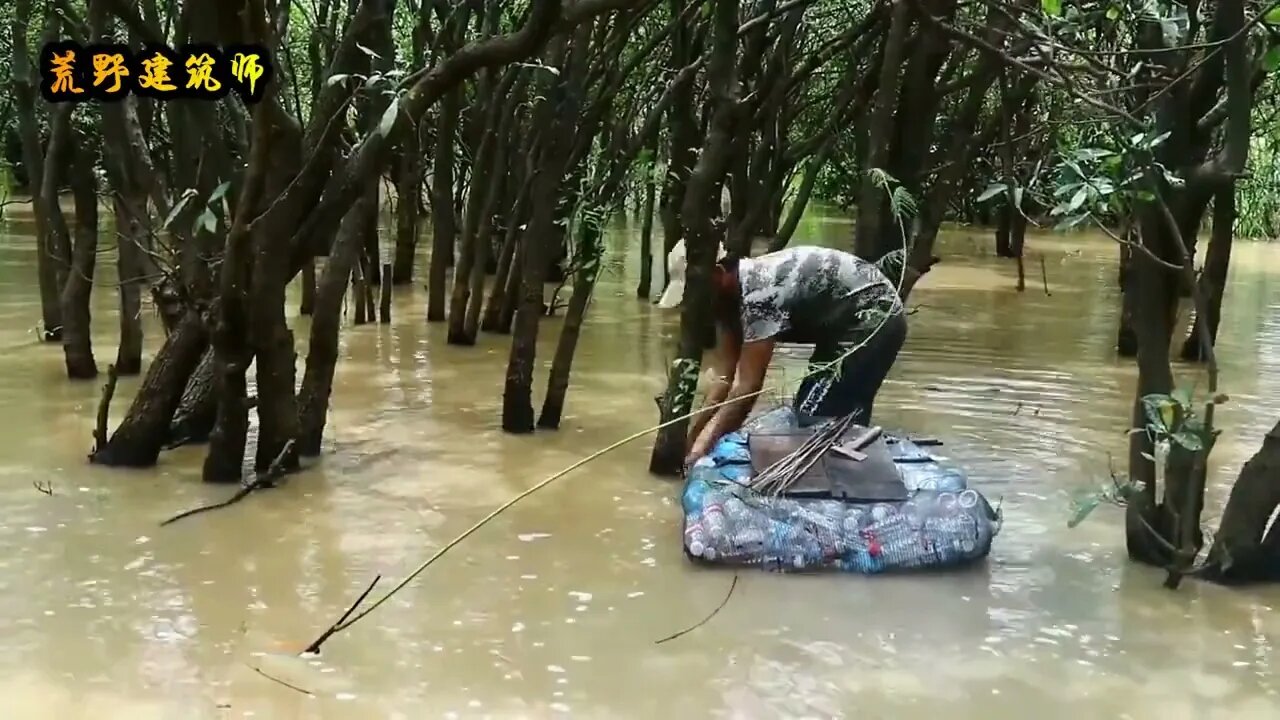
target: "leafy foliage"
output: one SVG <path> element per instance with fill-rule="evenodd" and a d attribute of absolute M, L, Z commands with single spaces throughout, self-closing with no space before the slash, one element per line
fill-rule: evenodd
<path fill-rule="evenodd" d="M 1171 442 L 1191 452 L 1201 452 L 1212 446 L 1213 441 L 1221 431 L 1216 429 L 1207 433 L 1203 421 L 1197 414 L 1191 390 L 1186 388 L 1178 388 L 1168 394 L 1151 394 L 1143 396 L 1141 401 L 1146 421 L 1145 427 L 1137 430 L 1146 432 L 1152 443 Z M 1219 395 L 1210 400 L 1216 405 L 1227 401 L 1226 395 Z"/>

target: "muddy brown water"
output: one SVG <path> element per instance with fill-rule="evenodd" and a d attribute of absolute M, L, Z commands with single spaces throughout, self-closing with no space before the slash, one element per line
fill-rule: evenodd
<path fill-rule="evenodd" d="M 505 500 L 578 458 L 650 424 L 678 321 L 632 296 L 639 258 L 632 225 L 610 236 L 610 261 L 578 353 L 564 428 L 525 438 L 496 430 L 508 338 L 486 335 L 474 349 L 447 346 L 443 327 L 426 325 L 422 287 L 397 292 L 393 325 L 345 329 L 324 460 L 276 488 L 231 508 L 159 528 L 158 521 L 181 509 L 224 498 L 230 490 L 199 483 L 200 446 L 170 452 L 152 471 L 116 471 L 86 465 L 100 383 L 68 383 L 58 348 L 39 345 L 31 215 L 11 206 L 0 240 L 0 681 L 4 718 L 130 718 L 724 717 L 1019 718 L 1275 718 L 1280 711 L 1279 590 L 1232 591 L 1189 583 L 1177 594 L 1160 589 L 1161 574 L 1126 562 L 1118 509 L 1103 507 L 1077 529 L 1066 528 L 1070 492 L 1105 479 L 1109 453 L 1121 458 L 1135 371 L 1111 352 L 1118 305 L 1113 245 L 1100 238 L 1035 236 L 1029 240 L 1028 289 L 1015 292 L 1013 266 L 990 256 L 990 234 L 954 229 L 943 240 L 944 260 L 914 293 L 910 339 L 877 404 L 877 421 L 943 439 L 945 457 L 968 468 L 973 485 L 1002 504 L 1007 519 L 987 564 L 975 569 L 926 577 L 784 576 L 744 571 L 725 609 L 697 630 L 661 646 L 654 642 L 705 617 L 724 597 L 733 574 L 693 568 L 681 555 L 678 485 L 646 475 L 647 439 L 622 448 L 531 497 L 478 532 L 366 620 L 328 642 L 320 659 L 294 658 L 380 572 L 390 583 Z M 1224 435 L 1217 448 L 1209 521 L 1215 520 L 1227 485 L 1280 410 L 1280 246 L 1242 243 L 1235 251 L 1221 340 Z M 99 366 L 115 358 L 116 326 L 113 258 L 104 253 L 93 312 Z M 811 242 L 842 244 L 853 230 L 847 218 L 814 211 L 799 234 Z M 544 326 L 537 393 L 542 394 L 556 321 Z M 113 416 L 120 417 L 138 380 L 122 380 Z M 799 376 L 802 359 L 781 360 L 773 378 Z M 147 354 L 157 346 L 158 324 L 147 306 Z"/>

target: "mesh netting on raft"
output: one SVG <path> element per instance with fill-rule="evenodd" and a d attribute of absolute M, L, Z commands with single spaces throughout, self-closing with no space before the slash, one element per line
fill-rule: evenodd
<path fill-rule="evenodd" d="M 799 426 L 790 407 L 782 407 L 753 418 L 739 431 L 726 436 L 691 468 L 683 492 L 685 553 L 696 561 L 793 572 L 826 570 L 870 574 L 899 570 L 958 567 L 987 557 L 1002 518 L 981 493 L 968 487 L 966 475 L 959 469 L 940 462 L 910 439 L 885 433 L 885 440 L 910 497 L 902 502 L 865 502 L 763 495 L 745 486 L 754 473 L 748 446 L 749 435 L 795 432 Z"/>

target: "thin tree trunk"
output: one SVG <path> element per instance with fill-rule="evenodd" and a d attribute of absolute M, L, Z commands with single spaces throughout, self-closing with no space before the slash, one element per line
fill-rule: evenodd
<path fill-rule="evenodd" d="M 896 218 L 888 218 L 888 200 L 872 174 L 872 170 L 888 170 L 894 116 L 897 105 L 902 72 L 901 67 L 908 31 L 913 23 L 906 0 L 892 0 L 893 9 L 890 27 L 885 39 L 882 65 L 867 136 L 868 148 L 859 191 L 855 243 L 856 253 L 869 260 L 875 260 L 889 250 L 882 241 L 890 222 L 897 222 Z"/>
<path fill-rule="evenodd" d="M 529 433 L 534 431 L 535 419 L 532 404 L 532 384 L 539 324 L 544 310 L 544 285 L 553 243 L 558 239 L 555 218 L 574 125 L 579 115 L 577 101 L 580 95 L 570 88 L 568 75 L 572 74 L 574 85 L 581 85 L 580 62 L 586 51 L 578 43 L 580 32 L 575 34 L 573 51 L 568 50 L 569 39 L 562 35 L 552 38 L 551 64 L 561 70 L 549 80 L 545 98 L 536 110 L 537 135 L 545 140 L 538 166 L 531 180 L 531 215 L 524 242 L 519 300 L 504 387 L 502 418 L 502 428 L 508 433 Z"/>
<path fill-rule="evenodd" d="M 453 263 L 453 257 L 457 226 L 453 197 L 454 183 L 454 139 L 460 112 L 460 89 L 454 89 L 447 93 L 441 101 L 438 119 L 436 143 L 433 158 L 431 200 L 433 229 L 432 248 L 429 272 L 427 318 L 429 322 L 442 322 L 446 320 L 446 280 L 449 266 Z"/>
<path fill-rule="evenodd" d="M 75 237 L 70 268 L 60 298 L 64 325 L 63 344 L 66 370 L 70 379 L 90 379 L 99 375 L 92 348 L 90 303 L 95 269 L 99 226 L 97 184 L 93 166 L 93 158 L 88 152 L 78 132 L 73 132 L 69 140 L 71 183 L 75 206 Z"/>
<path fill-rule="evenodd" d="M 1181 348 L 1180 357 L 1185 361 L 1203 362 L 1206 356 L 1201 341 L 1201 323 L 1215 346 L 1221 318 L 1221 311 L 1229 270 L 1234 234 L 1234 223 L 1236 216 L 1235 197 L 1236 189 L 1233 181 L 1229 187 L 1221 188 L 1215 195 L 1214 200 L 1212 233 L 1206 252 L 1202 273 L 1199 281 L 1201 298 L 1205 298 L 1205 317 L 1196 316 L 1191 329 Z"/>
<path fill-rule="evenodd" d="M 382 267 L 380 289 L 379 314 L 379 322 L 382 324 L 391 324 L 393 272 L 391 263 L 384 263 Z"/>
<path fill-rule="evenodd" d="M 56 255 L 50 252 L 50 209 L 43 191 L 44 184 L 45 162 L 36 114 L 38 98 L 36 90 L 37 77 L 31 66 L 28 42 L 28 29 L 33 19 L 31 0 L 16 0 L 10 19 L 10 35 L 13 52 L 11 80 L 15 111 L 23 158 L 29 180 L 36 231 L 36 258 L 42 317 L 42 339 L 47 342 L 59 342 L 62 334 L 62 321 L 56 265 Z M 64 110 L 55 109 L 53 115 L 71 110 L 69 105 Z M 58 170 L 55 166 L 48 171 L 57 174 Z"/>
<path fill-rule="evenodd" d="M 517 260 L 517 248 L 524 233 L 519 227 L 526 221 L 528 211 L 529 183 L 521 182 L 517 192 L 517 196 L 508 220 L 496 275 L 485 304 L 484 316 L 481 327 L 485 332 L 506 333 L 510 331 L 509 318 L 513 316 L 504 312 L 514 291 L 515 281 L 520 276 L 520 264 Z"/>
<path fill-rule="evenodd" d="M 598 223 L 588 220 L 583 228 L 580 242 L 581 252 L 589 256 L 575 258 L 576 271 L 572 293 L 568 305 L 549 376 L 547 389 L 537 426 L 546 429 L 557 429 L 562 419 L 573 361 L 588 305 L 594 289 L 600 266 L 598 255 L 600 249 L 598 245 L 602 230 Z M 589 254 L 595 254 L 594 260 Z"/>
<path fill-rule="evenodd" d="M 145 283 L 142 244 L 147 233 L 143 219 L 136 216 L 131 207 L 146 207 L 146 198 L 134 196 L 132 204 L 119 198 L 114 201 L 117 229 L 117 264 L 119 279 L 120 325 L 120 342 L 115 366 L 117 374 L 124 376 L 136 375 L 141 372 L 142 362 L 143 329 L 141 319 L 141 286 Z"/>
<path fill-rule="evenodd" d="M 486 248 L 480 247 L 487 239 L 488 217 L 502 183 L 502 173 L 497 145 L 505 140 L 499 135 L 498 124 L 507 100 L 503 96 L 503 89 L 509 87 L 508 83 L 497 84 L 492 75 L 480 84 L 478 95 L 487 99 L 483 119 L 472 122 L 483 126 L 474 158 L 457 261 L 454 268 L 452 289 L 449 308 L 447 343 L 461 345 L 474 345 L 477 337 L 466 332 L 466 320 L 475 282 L 472 276 L 478 274 L 481 290 L 483 285 Z M 514 69 L 509 77 L 515 79 Z M 481 293 L 476 296 L 479 303 Z"/>
<path fill-rule="evenodd" d="M 313 314 L 316 297 L 316 275 L 315 258 L 306 260 L 302 266 L 300 315 L 308 316 Z"/>
<path fill-rule="evenodd" d="M 636 297 L 646 301 L 651 294 L 653 264 L 654 260 L 652 246 L 656 197 L 656 172 L 654 172 L 658 160 L 655 146 L 652 155 L 653 166 L 646 168 L 646 175 L 643 185 L 643 198 L 640 210 L 641 220 L 640 275 L 636 290 Z"/>
<path fill-rule="evenodd" d="M 420 137 L 418 132 L 405 133 L 405 144 L 402 148 L 397 170 L 396 185 L 397 196 L 396 207 L 396 234 L 392 283 L 396 285 L 411 284 L 418 239 L 419 212 L 422 178 L 422 163 L 419 148 Z"/>
<path fill-rule="evenodd" d="M 217 414 L 202 472 L 204 482 L 224 483 L 237 482 L 241 479 L 249 422 L 246 372 L 256 353 L 274 350 L 270 343 L 275 329 L 272 308 L 260 306 L 274 299 L 266 286 L 277 279 L 268 275 L 276 266 L 266 256 L 265 227 L 251 228 L 250 221 L 264 193 L 270 158 L 274 122 L 267 107 L 260 103 L 254 110 L 251 152 L 234 218 L 226 235 L 219 279 L 219 292 L 213 308 L 213 342 L 218 401 Z M 265 363 L 259 353 L 257 384 L 260 398 L 259 415 L 264 419 L 262 405 L 280 389 L 270 387 L 279 379 L 274 376 L 275 364 Z M 259 427 L 259 451 L 263 448 L 264 432 L 270 443 L 277 428 Z M 281 282 L 278 307 L 274 309 L 283 321 L 283 286 Z M 293 385 L 290 380 L 287 390 L 292 395 Z"/>
<path fill-rule="evenodd" d="M 301 456 L 314 457 L 320 454 L 337 360 L 342 306 L 348 283 L 358 259 L 363 217 L 370 199 L 362 196 L 343 221 L 338 236 L 320 279 L 318 287 L 316 309 L 312 322 L 305 370 L 299 397 L 300 426 L 298 446 Z"/>

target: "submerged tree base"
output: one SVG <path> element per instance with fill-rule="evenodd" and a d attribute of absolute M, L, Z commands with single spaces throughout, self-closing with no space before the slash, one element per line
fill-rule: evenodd
<path fill-rule="evenodd" d="M 195 311 L 188 311 L 170 334 L 149 368 L 126 416 L 107 442 L 90 455 L 89 460 L 95 464 L 119 467 L 152 467 L 169 437 L 169 427 L 188 380 L 198 365 L 208 343 L 208 335 L 203 319 Z"/>

